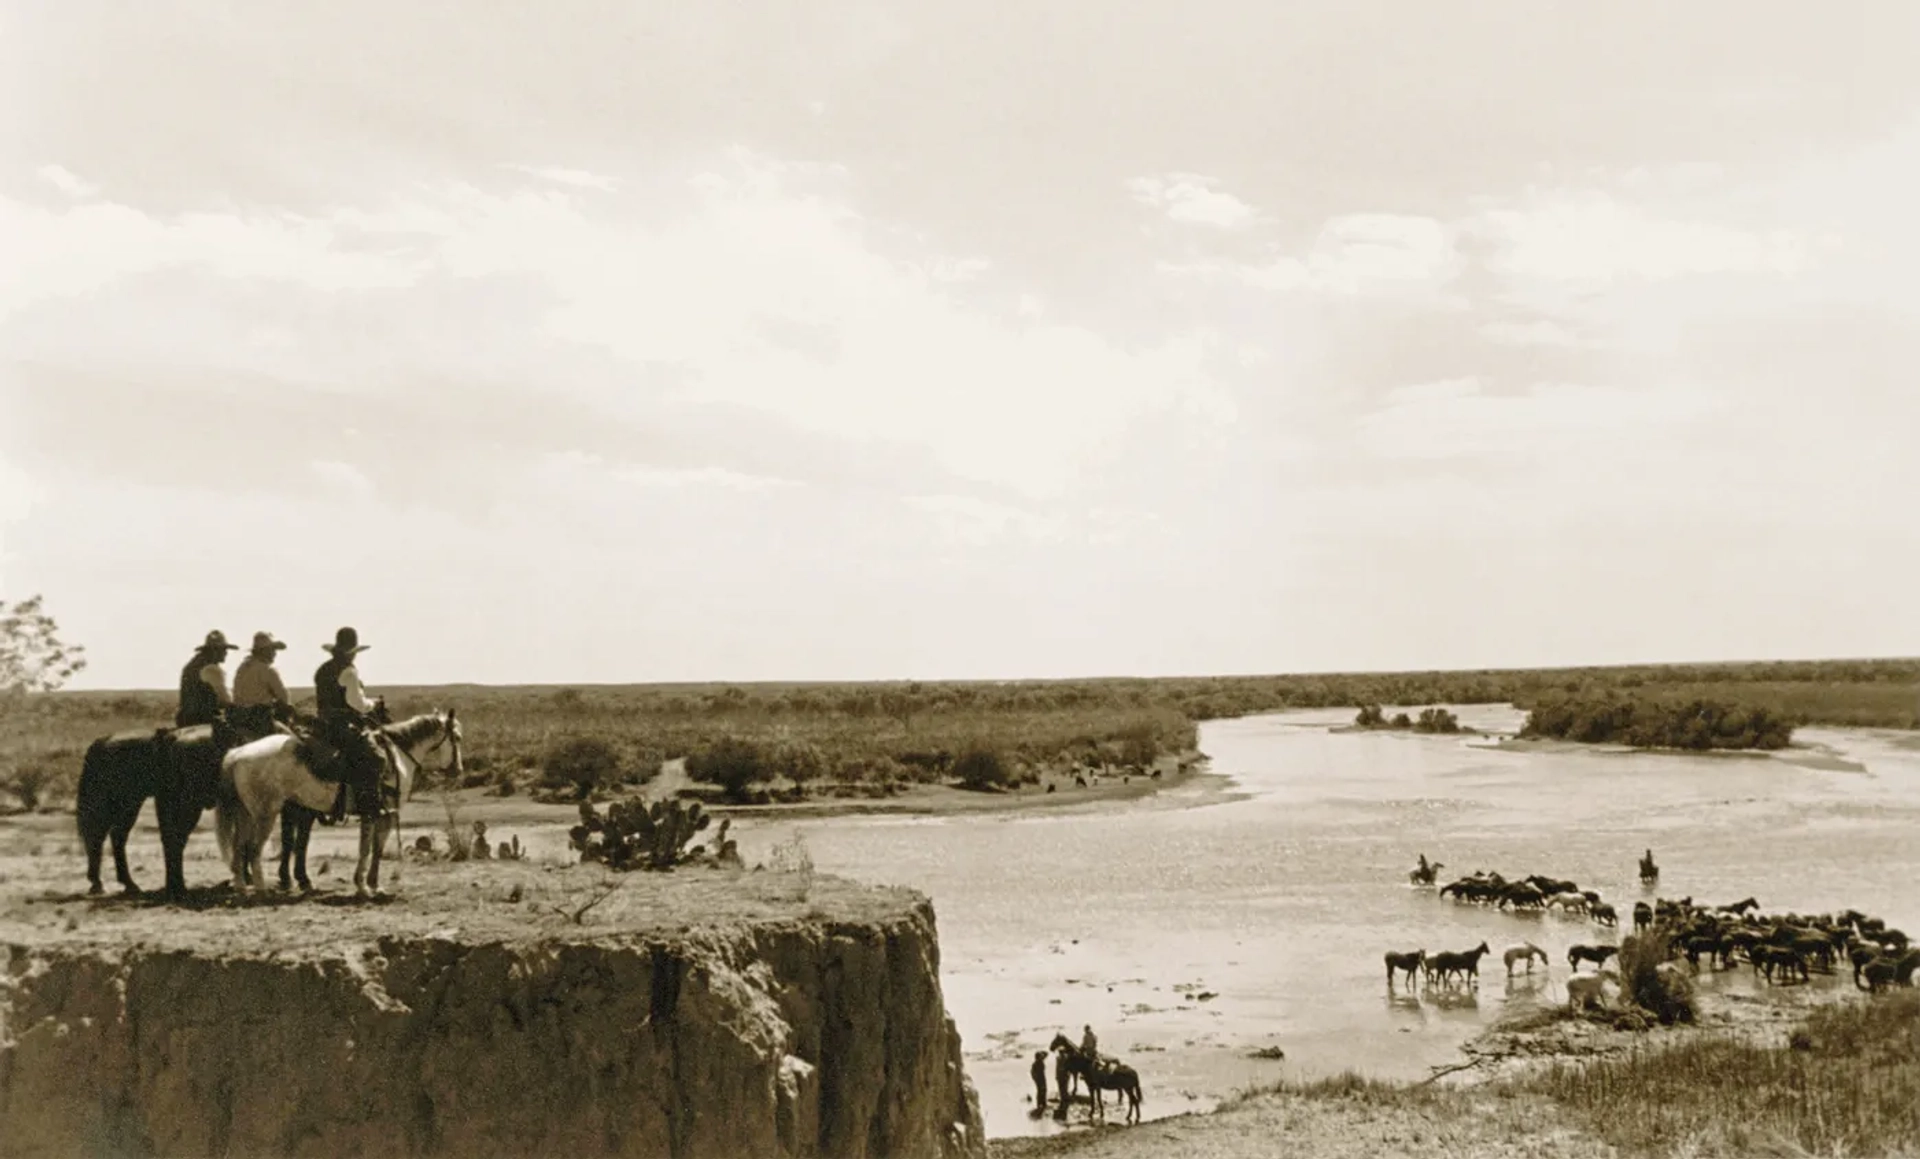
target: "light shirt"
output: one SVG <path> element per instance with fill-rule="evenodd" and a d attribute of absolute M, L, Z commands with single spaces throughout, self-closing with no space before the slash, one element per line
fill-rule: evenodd
<path fill-rule="evenodd" d="M 236 706 L 247 707 L 270 705 L 289 705 L 290 699 L 279 672 L 273 665 L 249 655 L 237 668 L 232 685 L 233 702 Z"/>
<path fill-rule="evenodd" d="M 203 666 L 199 672 L 199 678 L 213 690 L 219 704 L 223 706 L 232 706 L 233 700 L 228 689 L 225 673 L 222 665 L 216 662 Z"/>
<path fill-rule="evenodd" d="M 344 691 L 346 704 L 356 712 L 367 713 L 372 711 L 372 703 L 366 692 L 355 667 L 350 665 L 342 670 L 339 677 L 339 684 Z"/>

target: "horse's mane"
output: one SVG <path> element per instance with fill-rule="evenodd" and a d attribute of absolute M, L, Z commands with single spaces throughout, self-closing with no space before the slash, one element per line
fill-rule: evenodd
<path fill-rule="evenodd" d="M 445 728 L 445 713 L 429 713 L 419 715 L 382 727 L 382 731 L 391 739 L 403 747 L 409 749 Z"/>

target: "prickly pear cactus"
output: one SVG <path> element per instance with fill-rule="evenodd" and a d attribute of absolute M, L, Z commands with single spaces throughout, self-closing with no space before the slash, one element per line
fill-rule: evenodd
<path fill-rule="evenodd" d="M 699 803 L 685 804 L 675 798 L 649 804 L 635 800 L 612 803 L 603 818 L 587 800 L 580 803 L 581 823 L 570 831 L 571 844 L 581 852 L 583 860 L 599 861 L 618 871 L 639 868 L 666 870 L 691 858 L 687 845 L 697 833 L 706 828 L 711 820 Z"/>

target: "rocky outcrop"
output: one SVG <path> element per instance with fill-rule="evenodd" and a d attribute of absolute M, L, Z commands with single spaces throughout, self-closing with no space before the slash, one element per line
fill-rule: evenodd
<path fill-rule="evenodd" d="M 648 1156 L 985 1156 L 978 1108 L 940 992 L 934 914 L 924 896 L 869 890 L 858 915 L 756 916 L 723 924 L 606 930 L 551 923 L 536 936 L 417 929 L 323 942 L 327 923 L 316 921 L 278 946 L 221 947 L 218 912 L 182 916 L 188 932 L 129 946 L 111 930 L 0 932 L 8 943 L 0 996 L 0 1155 Z M 234 924 L 274 921 L 273 911 L 227 911 Z"/>

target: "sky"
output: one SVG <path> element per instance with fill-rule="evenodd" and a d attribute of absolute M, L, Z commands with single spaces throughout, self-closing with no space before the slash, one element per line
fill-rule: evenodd
<path fill-rule="evenodd" d="M 303 681 L 339 625 L 359 628 L 368 683 L 1001 678 L 1524 666 L 1919 654 L 1920 443 L 1920 4 L 1704 0 L 1554 6 L 1533 0 L 1183 0 L 811 0 L 223 3 L 4 0 L 0 30 L 0 597 L 39 594 L 91 663 L 74 687 L 167 687 L 208 628 L 287 639 L 286 669 Z"/>

